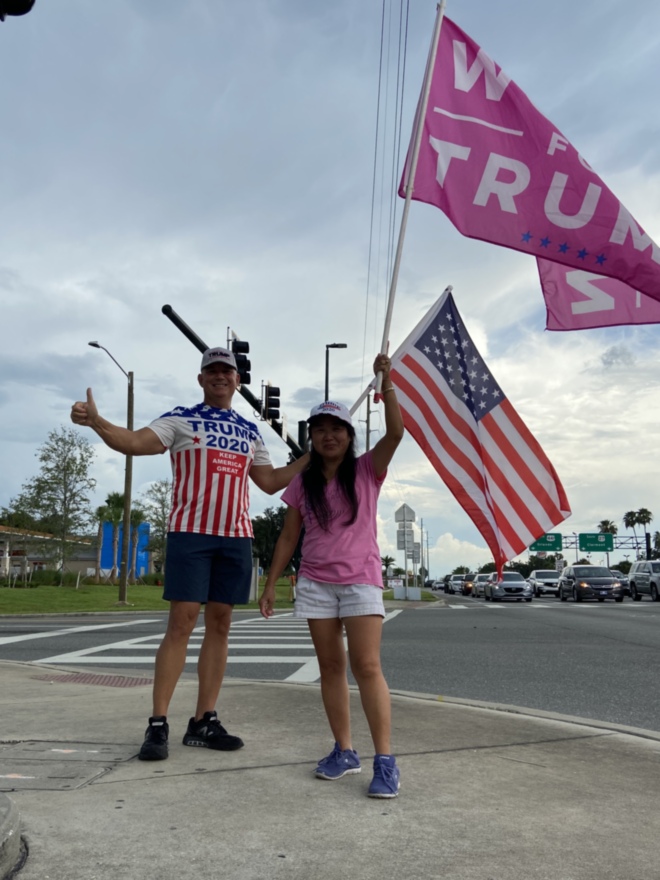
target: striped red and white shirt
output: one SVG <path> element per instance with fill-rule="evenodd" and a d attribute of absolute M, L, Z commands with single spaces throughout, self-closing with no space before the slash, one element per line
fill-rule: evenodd
<path fill-rule="evenodd" d="M 271 460 L 257 426 L 234 411 L 215 408 L 203 403 L 188 408 L 178 407 L 156 419 L 149 426 L 170 451 L 173 477 L 172 507 L 169 520 L 169 532 L 189 532 L 227 537 L 253 537 L 252 525 L 249 515 L 249 491 L 248 474 L 252 465 L 270 465 Z"/>

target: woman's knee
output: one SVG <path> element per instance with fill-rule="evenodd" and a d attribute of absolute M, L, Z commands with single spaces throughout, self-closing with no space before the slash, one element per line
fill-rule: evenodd
<path fill-rule="evenodd" d="M 346 658 L 338 656 L 317 657 L 319 665 L 319 669 L 322 677 L 345 677 L 347 668 Z"/>
<path fill-rule="evenodd" d="M 351 671 L 357 682 L 358 681 L 374 680 L 382 677 L 383 675 L 379 656 L 371 657 L 372 656 L 351 657 Z"/>

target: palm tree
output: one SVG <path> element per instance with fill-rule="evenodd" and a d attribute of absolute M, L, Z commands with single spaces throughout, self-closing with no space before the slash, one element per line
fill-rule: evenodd
<path fill-rule="evenodd" d="M 636 511 L 629 511 L 624 514 L 623 519 L 623 523 L 625 528 L 633 530 L 634 537 L 636 550 L 638 550 L 638 542 L 635 529 L 635 525 L 638 523 Z"/>
<path fill-rule="evenodd" d="M 618 528 L 614 521 L 608 520 L 602 520 L 597 526 L 599 533 L 608 533 L 614 535 L 618 534 Z"/>
<path fill-rule="evenodd" d="M 107 513 L 106 521 L 111 522 L 113 529 L 113 551 L 111 577 L 111 582 L 115 585 L 117 578 L 117 563 L 119 548 L 119 527 L 123 519 L 124 507 L 124 493 L 112 492 L 106 497 Z"/>
<path fill-rule="evenodd" d="M 107 519 L 108 508 L 105 504 L 97 508 L 95 512 L 94 517 L 98 525 L 96 552 L 96 569 L 94 583 L 99 585 L 101 576 L 101 558 L 102 554 L 104 525 Z"/>
<path fill-rule="evenodd" d="M 140 527 L 146 520 L 146 511 L 137 505 L 132 507 L 130 516 L 131 540 L 131 556 L 129 573 L 128 578 L 130 584 L 136 582 L 136 565 Z"/>
<path fill-rule="evenodd" d="M 649 524 L 653 520 L 653 515 L 651 511 L 645 508 L 641 508 L 636 511 L 636 524 L 645 526 Z"/>
<path fill-rule="evenodd" d="M 386 571 L 395 561 L 394 557 L 387 555 L 382 557 L 381 558 L 381 563 L 384 570 Z"/>

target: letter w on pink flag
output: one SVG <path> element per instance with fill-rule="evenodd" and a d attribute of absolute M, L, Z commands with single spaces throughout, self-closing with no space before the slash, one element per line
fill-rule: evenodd
<path fill-rule="evenodd" d="M 445 16 L 433 72 L 412 198 L 438 206 L 464 235 L 511 248 L 576 269 L 615 278 L 660 302 L 660 250 L 569 142 L 473 40 Z M 398 193 L 403 196 L 407 167 Z"/>
<path fill-rule="evenodd" d="M 498 570 L 571 513 L 565 493 L 553 466 L 500 387 L 477 350 L 461 318 L 448 288 L 392 357 L 391 378 L 396 387 L 406 429 L 415 439 L 437 472 L 477 527 L 491 551 Z"/>

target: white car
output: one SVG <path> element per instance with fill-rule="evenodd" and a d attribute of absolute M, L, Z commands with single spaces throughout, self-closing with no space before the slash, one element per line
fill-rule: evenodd
<path fill-rule="evenodd" d="M 450 593 L 455 594 L 462 594 L 463 581 L 466 575 L 462 574 L 453 574 L 450 578 L 448 587 Z"/>
<path fill-rule="evenodd" d="M 554 569 L 537 570 L 531 572 L 528 579 L 532 588 L 534 594 L 537 598 L 546 594 L 550 594 L 555 596 L 559 596 L 559 580 L 561 572 Z"/>

